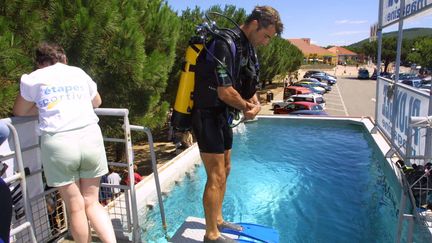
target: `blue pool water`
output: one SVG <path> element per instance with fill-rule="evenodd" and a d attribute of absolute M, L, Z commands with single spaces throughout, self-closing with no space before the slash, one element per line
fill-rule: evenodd
<path fill-rule="evenodd" d="M 232 168 L 223 208 L 225 220 L 263 224 L 277 229 L 280 234 L 280 242 L 393 242 L 397 224 L 399 194 L 391 188 L 392 179 L 386 171 L 386 162 L 362 126 L 346 124 L 335 124 L 330 122 L 261 118 L 256 122 L 248 124 L 244 133 L 235 135 L 232 157 Z M 199 166 L 194 173 L 186 178 L 165 198 L 164 203 L 167 216 L 168 235 L 172 235 L 188 216 L 204 217 L 201 200 L 206 176 L 203 166 Z M 163 232 L 158 208 L 156 208 L 140 218 L 144 242 L 166 242 Z"/>

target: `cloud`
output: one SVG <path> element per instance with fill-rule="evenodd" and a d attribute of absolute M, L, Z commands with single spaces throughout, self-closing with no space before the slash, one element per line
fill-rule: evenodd
<path fill-rule="evenodd" d="M 337 24 L 363 24 L 369 22 L 366 20 L 348 20 L 344 19 L 346 20 L 338 20 L 334 22 Z"/>
<path fill-rule="evenodd" d="M 344 40 L 337 40 L 339 41 L 335 41 L 333 44 L 337 46 L 344 46 L 348 44 L 348 41 Z"/>
<path fill-rule="evenodd" d="M 362 31 L 345 31 L 337 32 L 330 34 L 333 36 L 341 36 L 354 35 L 368 33 L 370 32 L 366 31 L 360 30 Z"/>

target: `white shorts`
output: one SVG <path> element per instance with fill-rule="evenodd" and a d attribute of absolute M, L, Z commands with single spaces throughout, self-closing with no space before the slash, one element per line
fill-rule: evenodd
<path fill-rule="evenodd" d="M 47 132 L 42 132 L 41 139 L 41 145 L 42 161 L 48 186 L 57 187 L 73 183 L 81 178 L 96 178 L 108 173 L 107 159 L 106 157 L 102 134 L 98 124 L 92 124 L 85 127 L 69 131 L 53 133 Z"/>

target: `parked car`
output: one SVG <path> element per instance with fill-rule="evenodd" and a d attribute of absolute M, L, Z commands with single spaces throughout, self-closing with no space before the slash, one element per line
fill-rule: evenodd
<path fill-rule="evenodd" d="M 426 92 L 426 93 L 430 93 L 431 91 L 431 84 L 430 82 L 428 83 L 422 83 L 419 88 L 420 90 Z"/>
<path fill-rule="evenodd" d="M 370 77 L 371 80 L 377 80 L 377 73 L 376 68 Z"/>
<path fill-rule="evenodd" d="M 324 82 L 320 82 L 320 81 L 314 78 L 307 78 L 303 79 L 297 82 L 300 83 L 311 83 L 323 88 L 328 92 L 332 90 L 331 86 Z"/>
<path fill-rule="evenodd" d="M 382 73 L 380 73 L 380 75 L 381 77 L 390 79 L 392 75 L 392 73 L 384 72 Z"/>
<path fill-rule="evenodd" d="M 325 100 L 322 95 L 311 93 L 313 94 L 308 94 L 294 95 L 289 98 L 288 101 L 295 102 L 307 102 L 316 103 L 322 106 L 323 109 L 325 109 Z"/>
<path fill-rule="evenodd" d="M 325 101 L 322 95 L 317 94 L 313 93 L 309 93 L 311 94 L 305 94 L 293 95 L 291 96 L 287 99 L 283 101 L 281 100 L 272 102 L 272 106 L 273 110 L 281 107 L 285 107 L 287 105 L 292 102 L 297 102 L 301 101 L 315 103 L 320 104 L 323 108 L 324 110 L 325 106 Z"/>
<path fill-rule="evenodd" d="M 316 70 L 309 70 L 308 72 L 307 70 L 303 77 L 304 78 L 308 78 L 312 75 L 314 74 L 323 72 L 324 71 Z"/>
<path fill-rule="evenodd" d="M 419 77 L 421 78 L 423 83 L 428 83 L 426 82 L 430 83 L 432 80 L 432 76 L 430 75 L 423 75 Z"/>
<path fill-rule="evenodd" d="M 302 94 L 306 94 L 313 93 L 313 91 L 309 89 L 304 87 L 292 86 L 288 86 L 284 88 L 283 100 L 285 100 L 291 96 L 293 95 Z"/>
<path fill-rule="evenodd" d="M 399 77 L 398 81 L 413 79 L 418 79 L 422 80 L 415 74 L 409 73 L 399 73 Z M 396 74 L 392 74 L 391 77 L 392 80 L 395 80 L 396 78 Z"/>
<path fill-rule="evenodd" d="M 392 75 L 393 74 L 386 72 L 382 72 L 384 73 L 380 73 L 380 77 L 388 78 L 390 79 Z M 371 80 L 376 80 L 377 78 L 377 73 L 375 69 L 373 73 L 370 77 Z"/>
<path fill-rule="evenodd" d="M 309 76 L 310 78 L 314 78 L 322 82 L 325 82 L 330 85 L 334 85 L 337 81 L 337 78 L 335 76 L 331 75 L 330 75 L 324 72 L 319 72 L 321 73 L 316 73 Z"/>
<path fill-rule="evenodd" d="M 299 111 L 294 111 L 288 114 L 291 115 L 314 115 L 316 116 L 321 115 L 326 116 L 329 114 L 323 110 L 297 110 Z"/>
<path fill-rule="evenodd" d="M 399 82 L 416 88 L 420 88 L 422 84 L 421 79 L 406 79 L 408 80 L 403 80 Z"/>
<path fill-rule="evenodd" d="M 319 86 L 312 83 L 307 83 L 297 82 L 293 84 L 290 86 L 295 86 L 304 87 L 308 88 L 314 92 L 314 93 L 321 94 L 321 95 L 325 93 L 327 91 L 324 88 L 320 87 Z"/>
<path fill-rule="evenodd" d="M 369 71 L 367 69 L 361 68 L 358 71 L 358 79 L 369 79 Z"/>
<path fill-rule="evenodd" d="M 418 88 L 423 84 L 423 80 L 418 76 L 414 74 L 408 73 L 400 73 L 399 76 L 399 82 L 410 86 Z M 395 75 L 392 75 L 392 79 L 395 80 Z"/>
<path fill-rule="evenodd" d="M 289 98 L 285 100 L 281 100 L 273 101 L 271 105 L 272 105 L 272 110 L 283 107 L 290 103 L 291 102 L 293 102 L 289 100 Z"/>
<path fill-rule="evenodd" d="M 294 111 L 303 110 L 316 110 L 321 111 L 323 110 L 322 106 L 316 103 L 308 102 L 292 102 L 285 106 L 286 107 L 277 108 L 273 111 L 275 115 L 276 114 L 288 114 Z"/>

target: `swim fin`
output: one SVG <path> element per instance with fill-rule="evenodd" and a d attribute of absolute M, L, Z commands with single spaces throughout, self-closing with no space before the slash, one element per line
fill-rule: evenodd
<path fill-rule="evenodd" d="M 244 230 L 240 231 L 236 231 L 231 229 L 226 228 L 222 229 L 222 231 L 220 232 L 241 236 L 252 239 L 264 242 L 273 243 L 278 243 L 279 241 L 279 235 L 277 231 L 269 227 L 255 224 L 247 223 L 235 223 L 238 225 L 242 226 Z M 239 240 L 237 241 L 244 242 L 254 242 L 252 241 L 247 241 L 247 239 L 243 239 L 245 240 Z"/>

